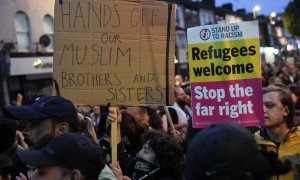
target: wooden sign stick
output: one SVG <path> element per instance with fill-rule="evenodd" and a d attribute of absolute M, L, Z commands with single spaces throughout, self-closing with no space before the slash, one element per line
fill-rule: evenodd
<path fill-rule="evenodd" d="M 118 161 L 117 158 L 117 152 L 118 136 L 118 120 L 116 121 L 111 123 L 111 147 L 112 163 L 113 165 L 117 166 Z M 113 110 L 116 115 L 117 117 L 118 115 L 117 113 L 118 109 L 117 107 L 112 107 L 114 108 Z M 119 117 L 115 118 L 118 119 L 118 118 Z"/>
<path fill-rule="evenodd" d="M 175 128 L 171 117 L 169 113 L 168 107 L 166 106 L 164 106 L 164 107 L 166 114 L 169 126 L 170 126 L 172 132 L 175 133 Z"/>

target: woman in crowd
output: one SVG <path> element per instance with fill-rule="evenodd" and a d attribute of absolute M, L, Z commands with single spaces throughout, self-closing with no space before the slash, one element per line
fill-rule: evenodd
<path fill-rule="evenodd" d="M 130 156 L 122 144 L 121 139 L 121 131 L 119 127 L 118 136 L 119 141 L 118 150 L 118 158 L 122 169 L 124 174 L 134 179 L 145 179 L 149 180 L 154 179 L 169 179 L 180 180 L 182 179 L 183 165 L 183 151 L 174 138 L 163 132 L 154 130 L 147 132 L 144 139 L 143 148 L 138 152 L 136 156 Z M 122 113 L 119 111 L 114 111 L 113 108 L 110 108 L 108 119 L 111 122 L 117 122 L 120 127 L 122 119 Z"/>

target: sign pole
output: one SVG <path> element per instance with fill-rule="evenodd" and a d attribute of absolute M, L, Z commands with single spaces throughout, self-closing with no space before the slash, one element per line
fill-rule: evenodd
<path fill-rule="evenodd" d="M 112 152 L 111 150 L 112 160 L 112 164 L 115 166 L 117 166 L 118 161 L 117 158 L 117 152 L 118 136 L 118 122 L 116 121 L 111 123 L 111 144 Z M 117 107 L 113 107 L 114 115 L 115 113 L 118 120 L 117 114 L 118 116 L 117 112 L 118 108 Z"/>

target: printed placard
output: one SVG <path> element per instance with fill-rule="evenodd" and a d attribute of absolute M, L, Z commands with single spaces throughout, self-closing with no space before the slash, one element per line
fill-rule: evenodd
<path fill-rule="evenodd" d="M 198 128 L 204 128 L 214 123 L 223 122 L 235 122 L 243 126 L 258 126 L 263 124 L 263 112 L 261 72 L 259 37 L 257 20 L 247 22 L 213 25 L 196 27 L 188 29 L 188 40 L 189 62 L 191 82 L 191 95 L 193 115 L 193 127 Z"/>

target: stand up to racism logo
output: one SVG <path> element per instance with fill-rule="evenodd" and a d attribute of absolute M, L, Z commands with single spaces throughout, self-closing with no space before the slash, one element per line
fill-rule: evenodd
<path fill-rule="evenodd" d="M 210 31 L 206 28 L 205 28 L 201 30 L 200 33 L 200 38 L 203 40 L 208 40 L 209 39 L 211 35 Z"/>

